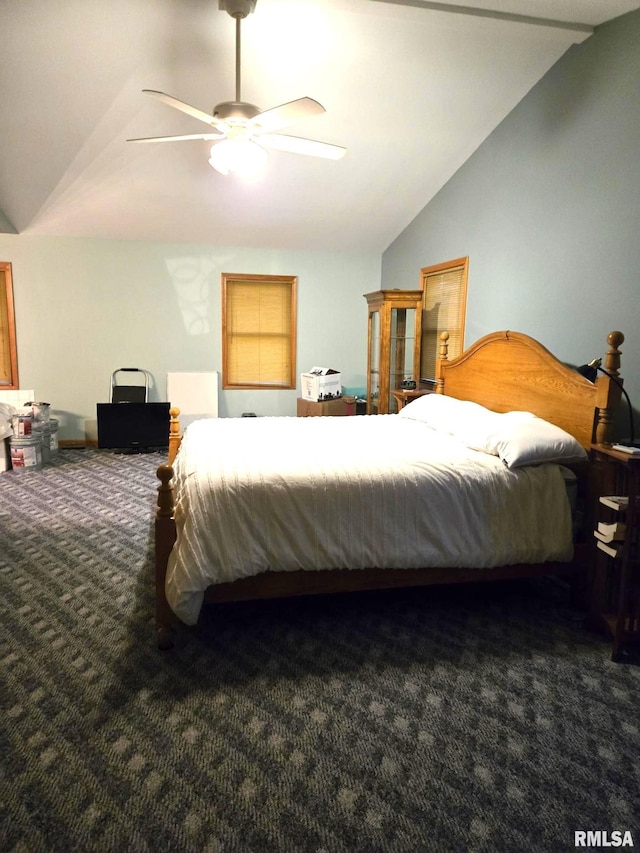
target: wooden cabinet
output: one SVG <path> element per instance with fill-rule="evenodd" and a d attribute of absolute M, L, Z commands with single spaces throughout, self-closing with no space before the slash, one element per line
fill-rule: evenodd
<path fill-rule="evenodd" d="M 398 290 L 379 290 L 365 295 L 368 306 L 368 354 L 367 377 L 367 414 L 383 414 L 397 411 L 397 404 L 392 392 L 399 389 L 402 381 L 409 378 L 419 382 L 423 294 L 421 290 Z"/>
<path fill-rule="evenodd" d="M 356 401 L 354 397 L 348 397 L 344 396 L 336 399 L 325 401 L 312 401 L 301 398 L 297 398 L 297 417 L 325 416 L 347 416 L 356 414 Z"/>
<path fill-rule="evenodd" d="M 612 661 L 622 661 L 630 646 L 640 641 L 640 546 L 638 540 L 640 513 L 640 457 L 615 450 L 607 445 L 592 445 L 596 504 L 594 512 L 594 543 L 589 592 L 589 624 L 606 629 L 612 638 Z"/>

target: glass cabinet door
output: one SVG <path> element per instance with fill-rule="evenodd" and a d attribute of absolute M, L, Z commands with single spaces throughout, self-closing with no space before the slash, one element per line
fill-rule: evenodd
<path fill-rule="evenodd" d="M 416 308 L 392 308 L 390 320 L 389 376 L 389 397 L 387 411 L 392 412 L 396 411 L 396 402 L 391 392 L 400 388 L 403 380 L 408 379 L 418 379 L 414 374 L 415 332 L 415 322 Z"/>
<path fill-rule="evenodd" d="M 369 414 L 378 414 L 379 405 L 380 383 L 380 358 L 381 328 L 380 311 L 370 311 L 369 318 L 369 370 L 367 380 L 368 385 L 367 394 L 369 402 Z"/>

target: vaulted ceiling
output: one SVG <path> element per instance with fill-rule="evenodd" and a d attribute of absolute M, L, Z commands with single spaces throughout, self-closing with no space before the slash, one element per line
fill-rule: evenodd
<path fill-rule="evenodd" d="M 242 24 L 242 99 L 267 109 L 306 95 L 322 103 L 327 113 L 305 120 L 284 132 L 345 146 L 348 153 L 337 162 L 273 150 L 262 178 L 250 183 L 216 173 L 208 163 L 209 142 L 193 141 L 136 145 L 125 141 L 131 137 L 207 132 L 204 124 L 141 93 L 143 89 L 161 90 L 210 114 L 215 104 L 235 97 L 235 21 L 213 0 L 58 0 L 1 0 L 2 61 L 0 69 L 0 233 L 83 236 L 256 247 L 382 252 L 557 60 L 603 22 L 640 7 L 640 0 L 455 0 L 261 0 Z"/>

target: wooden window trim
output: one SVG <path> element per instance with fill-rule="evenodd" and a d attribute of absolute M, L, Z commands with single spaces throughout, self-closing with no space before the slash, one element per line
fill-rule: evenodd
<path fill-rule="evenodd" d="M 296 388 L 297 317 L 297 276 L 258 275 L 222 273 L 222 389 L 229 390 L 251 389 L 258 390 L 292 390 Z M 291 289 L 290 312 L 291 310 L 289 342 L 290 348 L 289 366 L 289 374 L 286 381 L 282 383 L 229 383 L 229 333 L 227 319 L 228 297 L 227 292 L 228 288 L 234 282 L 239 282 L 261 284 L 288 284 Z"/>
<path fill-rule="evenodd" d="M 0 376 L 0 390 L 15 390 L 19 389 L 17 350 L 12 275 L 12 265 L 8 262 L 0 262 L 0 298 L 3 302 L 0 306 L 0 320 L 2 320 L 2 334 L 6 334 L 10 376 Z M 6 316 L 6 329 L 5 326 L 5 314 Z M 4 279 L 4 287 L 1 283 Z"/>

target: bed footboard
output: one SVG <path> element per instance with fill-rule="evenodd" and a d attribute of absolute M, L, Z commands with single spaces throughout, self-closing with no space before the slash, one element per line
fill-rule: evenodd
<path fill-rule="evenodd" d="M 176 538 L 176 532 L 174 516 L 173 488 L 171 482 L 174 474 L 173 469 L 170 465 L 161 465 L 157 470 L 157 476 L 160 481 L 158 488 L 157 509 L 155 519 L 155 588 L 157 644 L 159 649 L 168 649 L 173 647 L 177 620 L 167 602 L 165 591 L 165 582 L 168 558 Z"/>

